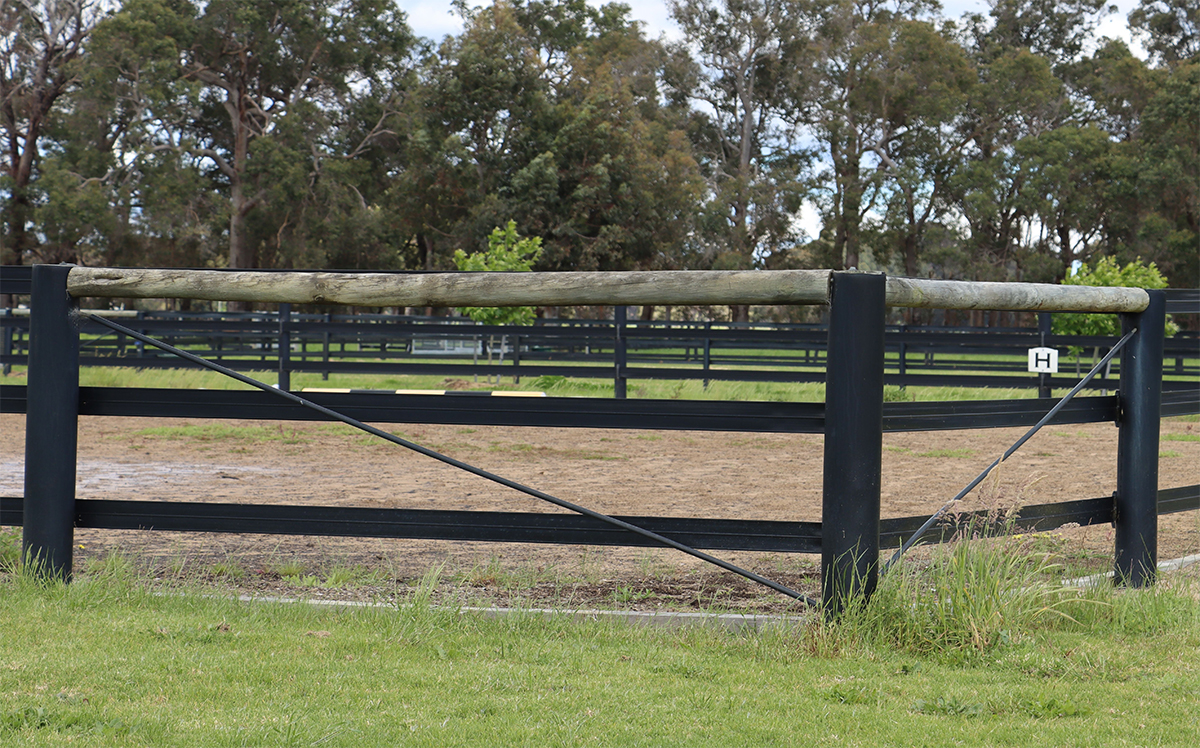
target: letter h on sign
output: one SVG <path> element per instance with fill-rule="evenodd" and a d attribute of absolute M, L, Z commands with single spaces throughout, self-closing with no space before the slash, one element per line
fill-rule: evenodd
<path fill-rule="evenodd" d="M 1058 350 L 1046 347 L 1036 347 L 1028 350 L 1028 371 L 1038 373 L 1058 373 Z"/>

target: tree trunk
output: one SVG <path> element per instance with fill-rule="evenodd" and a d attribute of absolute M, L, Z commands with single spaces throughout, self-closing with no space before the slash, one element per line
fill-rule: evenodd
<path fill-rule="evenodd" d="M 859 230 L 861 219 L 860 215 L 862 196 L 862 190 L 859 184 L 859 171 L 856 164 L 849 168 L 843 178 L 846 185 L 842 193 L 841 208 L 836 218 L 835 246 L 843 260 L 843 269 L 858 268 L 860 263 L 859 250 Z"/>
<path fill-rule="evenodd" d="M 418 247 L 418 261 L 421 268 L 430 272 L 433 268 L 434 248 L 432 240 L 429 236 L 423 233 L 418 233 L 416 239 Z M 435 312 L 434 307 L 426 307 L 424 311 L 424 316 L 434 316 Z"/>
<path fill-rule="evenodd" d="M 1071 240 L 1069 227 L 1060 225 L 1056 229 L 1059 241 L 1060 255 L 1064 270 L 1064 277 L 1069 275 L 1075 259 Z"/>
<path fill-rule="evenodd" d="M 232 188 L 230 227 L 230 244 L 229 267 L 240 269 L 253 269 L 255 265 L 252 251 L 248 246 L 245 236 L 245 223 L 246 203 L 241 185 L 236 183 Z"/>
<path fill-rule="evenodd" d="M 901 240 L 904 262 L 905 275 L 909 277 L 916 277 L 919 271 L 918 258 L 918 241 L 916 236 L 910 233 L 905 233 Z"/>
<path fill-rule="evenodd" d="M 61 86 L 51 86 L 43 88 L 35 86 L 35 91 L 31 99 L 39 102 L 24 113 L 29 117 L 22 138 L 14 130 L 15 123 L 7 125 L 9 148 L 9 177 L 12 181 L 9 203 L 7 207 L 9 231 L 8 249 L 15 255 L 14 264 L 25 264 L 24 256 L 34 250 L 34 241 L 28 230 L 28 222 L 32 207 L 29 191 L 29 184 L 32 179 L 34 162 L 38 152 L 38 142 L 44 121 L 54 101 L 61 92 Z M 11 104 L 6 95 L 4 103 L 10 114 L 8 119 L 11 123 Z M 9 258 L 0 256 L 0 261 L 7 263 Z M 17 144 L 23 139 L 23 151 Z"/>
<path fill-rule="evenodd" d="M 230 208 L 229 267 L 250 269 L 256 266 L 254 259 L 255 251 L 245 239 L 245 218 L 258 199 L 247 196 L 243 177 L 247 173 L 251 132 L 245 92 L 240 89 L 229 91 L 225 106 L 231 117 L 233 144 L 231 159 L 226 172 L 230 179 Z M 254 306 L 248 302 L 229 302 L 228 310 L 237 312 L 250 311 Z"/>
<path fill-rule="evenodd" d="M 231 188 L 231 206 L 229 248 L 230 246 L 229 268 L 250 269 L 254 267 L 253 254 L 245 239 L 245 224 L 246 202 L 242 186 L 239 181 L 235 180 Z M 238 301 L 230 301 L 227 309 L 232 312 L 244 312 L 251 311 L 253 307 L 252 302 Z"/>
<path fill-rule="evenodd" d="M 0 264 L 10 264 L 21 265 L 25 264 L 25 255 L 33 249 L 27 227 L 30 208 L 27 192 L 23 187 L 15 187 L 7 207 L 8 238 L 4 251 L 0 257 Z"/>
<path fill-rule="evenodd" d="M 425 233 L 417 233 L 416 240 L 418 251 L 418 263 L 423 270 L 433 270 L 433 261 L 434 249 L 432 240 Z"/>

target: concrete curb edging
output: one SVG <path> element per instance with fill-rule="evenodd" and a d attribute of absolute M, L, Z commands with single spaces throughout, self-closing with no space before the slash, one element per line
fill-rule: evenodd
<path fill-rule="evenodd" d="M 728 613 L 723 614 L 673 611 L 633 611 L 590 609 L 513 608 L 497 607 L 446 607 L 432 606 L 437 611 L 477 614 L 490 619 L 517 616 L 532 616 L 549 618 L 562 617 L 580 621 L 609 621 L 631 625 L 650 626 L 672 629 L 690 626 L 710 626 L 734 632 L 755 632 L 777 627 L 791 627 L 804 623 L 807 619 L 802 616 L 790 616 Z M 410 606 L 403 604 L 376 602 L 294 598 L 239 595 L 236 599 L 243 602 L 259 602 L 354 608 L 379 608 L 402 609 Z"/>
<path fill-rule="evenodd" d="M 1185 557 L 1159 562 L 1157 568 L 1159 572 L 1179 570 L 1200 562 L 1200 554 L 1194 554 Z M 1063 581 L 1062 586 L 1088 587 L 1096 584 L 1103 580 L 1110 579 L 1115 575 L 1112 571 L 1101 574 L 1091 575 Z"/>

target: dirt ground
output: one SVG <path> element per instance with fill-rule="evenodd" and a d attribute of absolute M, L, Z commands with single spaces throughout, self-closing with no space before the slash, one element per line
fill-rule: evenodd
<path fill-rule="evenodd" d="M 77 477 L 78 497 L 509 511 L 563 511 L 337 424 L 83 417 L 80 421 Z M 380 426 L 437 450 L 560 497 L 606 513 L 786 520 L 820 520 L 823 440 L 820 436 L 738 433 L 397 425 Z M 233 560 L 267 586 L 281 563 L 296 562 L 311 570 L 356 566 L 383 567 L 396 579 L 414 579 L 443 562 L 447 573 L 497 588 L 514 575 L 591 580 L 594 595 L 613 595 L 672 577 L 697 599 L 719 577 L 676 551 L 420 541 L 77 530 L 77 565 L 116 547 L 140 558 L 208 563 Z M 967 498 L 963 510 L 1109 496 L 1115 487 L 1116 430 L 1110 423 L 1046 427 L 1002 467 L 998 483 Z M 885 518 L 932 513 L 1024 433 L 1025 428 L 976 431 L 887 434 L 884 438 L 882 499 Z M 1171 419 L 1163 422 L 1159 486 L 1163 488 L 1200 483 L 1200 442 L 1186 439 L 1200 433 L 1200 422 Z M 743 553 L 717 554 L 784 582 L 815 593 L 817 558 Z M 0 414 L 0 496 L 22 495 L 24 416 Z M 1200 513 L 1192 511 L 1160 518 L 1160 559 L 1200 553 Z M 1112 555 L 1112 530 L 1104 526 L 1062 530 L 1066 544 L 1098 555 Z"/>

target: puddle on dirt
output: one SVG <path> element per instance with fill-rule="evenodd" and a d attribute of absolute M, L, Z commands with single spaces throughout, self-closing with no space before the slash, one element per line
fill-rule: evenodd
<path fill-rule="evenodd" d="M 76 489 L 82 495 L 94 490 L 106 492 L 157 488 L 192 481 L 199 477 L 238 480 L 244 477 L 258 476 L 272 472 L 271 468 L 252 466 L 227 466 L 207 464 L 203 465 L 180 463 L 147 462 L 123 464 L 96 460 L 82 460 L 76 464 Z M 24 489 L 24 460 L 0 460 L 0 495 L 20 496 Z"/>

